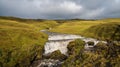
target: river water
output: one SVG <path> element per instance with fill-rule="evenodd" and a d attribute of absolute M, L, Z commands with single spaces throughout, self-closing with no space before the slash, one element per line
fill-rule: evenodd
<path fill-rule="evenodd" d="M 48 34 L 48 43 L 47 41 L 44 47 L 45 52 L 44 53 L 43 55 L 46 55 L 51 53 L 57 50 L 60 50 L 62 54 L 68 55 L 67 54 L 67 46 L 69 43 L 70 42 L 76 39 L 80 39 L 84 41 L 85 41 L 86 45 L 85 43 L 85 49 L 87 49 L 91 47 L 94 47 L 89 45 L 88 44 L 89 41 L 94 42 L 94 45 L 96 45 L 99 41 L 100 43 L 100 41 L 96 39 L 83 37 L 79 35 L 64 34 L 52 32 L 49 32 L 45 30 L 43 30 L 41 31 L 47 34 Z M 36 67 L 45 67 L 43 66 L 52 67 L 59 67 L 55 65 L 57 65 L 61 63 L 59 60 L 47 59 L 43 59 L 45 60 L 41 60 L 41 63 Z M 102 42 L 104 42 L 103 40 Z"/>

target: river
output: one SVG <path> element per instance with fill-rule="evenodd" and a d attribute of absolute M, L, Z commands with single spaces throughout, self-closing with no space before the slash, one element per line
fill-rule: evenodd
<path fill-rule="evenodd" d="M 51 53 L 57 50 L 60 50 L 61 53 L 67 55 L 67 46 L 69 43 L 70 42 L 76 39 L 80 39 L 84 41 L 85 43 L 85 49 L 89 49 L 89 48 L 94 46 L 95 45 L 99 42 L 101 41 L 98 40 L 93 38 L 89 38 L 83 37 L 79 35 L 64 34 L 52 32 L 48 32 L 47 30 L 42 30 L 42 32 L 46 33 L 48 36 L 48 40 L 44 46 L 44 50 L 45 50 L 43 55 L 46 55 Z M 44 59 L 40 61 L 42 62 L 36 67 L 46 67 L 44 66 L 49 67 L 58 67 L 58 65 L 59 65 L 63 62 L 58 61 L 60 60 L 47 59 Z M 89 45 L 88 44 L 89 41 L 94 42 L 94 45 L 93 46 Z M 103 40 L 102 42 L 104 42 Z"/>

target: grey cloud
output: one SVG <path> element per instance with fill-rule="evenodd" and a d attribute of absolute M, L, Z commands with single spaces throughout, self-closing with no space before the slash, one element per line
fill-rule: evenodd
<path fill-rule="evenodd" d="M 120 0 L 0 0 L 0 15 L 3 16 L 12 16 L 28 18 L 36 18 L 53 19 L 69 19 L 74 18 L 91 19 L 108 18 L 111 17 L 120 17 L 120 7 L 119 9 Z"/>

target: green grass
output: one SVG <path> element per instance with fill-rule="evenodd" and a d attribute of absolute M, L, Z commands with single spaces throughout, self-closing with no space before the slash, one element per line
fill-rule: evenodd
<path fill-rule="evenodd" d="M 12 25 L 13 22 L 16 23 L 16 24 L 13 25 L 15 25 L 18 23 L 20 23 L 19 26 L 21 24 L 21 26 L 25 27 L 25 26 L 22 25 L 29 25 L 27 27 L 30 26 L 34 27 L 33 30 L 35 27 L 39 30 L 48 29 L 54 26 L 58 25 L 57 21 L 53 20 L 49 20 L 35 19 L 24 19 L 12 17 L 0 17 L 0 22 L 4 22 L 0 25 L 4 24 L 8 24 L 7 23 L 10 24 L 10 23 L 7 22 L 12 22 L 11 25 Z M 6 23 L 4 23 L 5 21 Z M 17 25 L 16 28 L 17 27 L 18 27 Z"/>
<path fill-rule="evenodd" d="M 33 25 L 39 29 L 39 30 L 48 29 L 58 25 L 58 23 L 56 21 L 52 20 L 45 20 L 41 22 L 27 22 L 27 24 L 29 24 Z"/>
<path fill-rule="evenodd" d="M 40 30 L 48 28 L 53 26 L 57 24 L 55 21 L 50 21 L 50 22 L 47 20 L 40 21 L 36 20 L 26 20 L 28 21 L 20 19 L 12 18 L 7 19 L 5 18 L 0 18 L 0 67 L 29 67 L 30 64 L 37 59 L 41 59 L 42 57 L 42 56 L 44 45 L 47 40 L 47 35 L 41 32 L 40 31 Z M 19 19 L 19 21 L 17 20 Z"/>
<path fill-rule="evenodd" d="M 90 27 L 91 26 L 93 26 L 98 24 L 105 23 L 103 22 L 97 21 L 99 22 L 93 21 L 72 21 L 70 22 L 66 22 L 59 26 L 57 26 L 57 27 L 52 29 L 52 31 L 65 33 L 78 34 L 79 34 Z"/>

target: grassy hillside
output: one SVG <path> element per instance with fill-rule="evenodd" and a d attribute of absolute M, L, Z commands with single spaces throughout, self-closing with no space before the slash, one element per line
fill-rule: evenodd
<path fill-rule="evenodd" d="M 117 30 L 117 31 L 115 30 L 117 29 L 120 29 L 119 24 L 120 26 L 120 19 L 106 19 L 102 20 L 96 20 L 92 21 L 88 20 L 87 21 L 83 20 L 79 21 L 80 20 L 72 21 L 67 21 L 64 23 L 52 29 L 51 31 L 55 32 L 66 33 L 71 34 L 75 34 L 82 35 L 88 37 L 92 37 L 100 39 L 105 39 L 110 38 L 113 34 L 114 36 L 114 33 L 115 31 L 117 32 L 116 36 L 115 35 L 115 40 L 117 37 L 117 40 L 120 39 L 120 35 L 118 34 L 120 34 L 119 30 Z M 99 34 L 103 34 L 101 35 L 99 37 Z"/>
<path fill-rule="evenodd" d="M 1 16 L 0 19 L 1 20 L 8 22 L 8 21 L 12 22 L 10 21 L 14 22 L 12 21 L 23 23 L 29 24 L 31 26 L 37 27 L 38 30 L 47 29 L 56 25 L 58 25 L 58 24 L 55 20 L 51 20 L 37 19 L 25 19 L 13 17 L 7 17 Z"/>
<path fill-rule="evenodd" d="M 97 38 L 100 39 L 104 39 L 102 40 L 106 39 L 111 40 L 115 40 L 120 41 L 120 23 L 110 23 L 112 22 L 109 23 L 101 24 L 93 26 L 92 26 L 86 30 L 85 29 L 85 34 L 84 35 Z"/>
<path fill-rule="evenodd" d="M 51 31 L 56 32 L 72 34 L 76 34 L 81 35 L 88 37 L 92 37 L 102 39 L 109 39 L 120 40 L 120 19 L 113 19 L 95 20 L 74 20 L 76 19 L 72 20 L 50 20 L 32 19 L 25 19 L 10 17 L 0 17 L 0 67 L 29 67 L 29 66 L 33 61 L 37 59 L 41 59 L 42 57 L 43 49 L 44 45 L 47 40 L 47 35 L 43 34 L 45 33 L 40 32 L 40 30 L 45 29 L 53 28 L 52 29 Z M 69 59 L 75 58 L 76 54 L 82 49 L 81 46 L 77 47 L 77 45 L 73 47 L 77 48 L 76 49 L 72 49 L 77 53 L 72 52 L 74 55 L 67 59 L 65 63 L 68 61 L 69 62 L 70 62 Z M 79 63 L 79 61 L 75 61 L 75 65 L 77 63 Z M 93 54 L 91 55 L 91 52 L 90 55 L 91 56 L 95 54 Z M 90 59 L 92 58 L 88 58 L 88 60 Z M 97 55 L 95 55 L 95 56 L 99 56 Z"/>
<path fill-rule="evenodd" d="M 45 29 L 53 26 L 57 24 L 55 21 L 50 21 L 50 23 L 47 21 L 40 21 L 36 20 L 32 21 L 30 20 L 24 21 L 20 21 L 20 18 L 18 22 L 18 19 L 12 19 L 0 18 L 0 67 L 29 67 L 29 66 L 34 60 L 42 58 L 43 49 L 44 45 L 47 40 L 47 35 L 43 34 L 45 33 L 40 32 L 41 29 Z"/>

